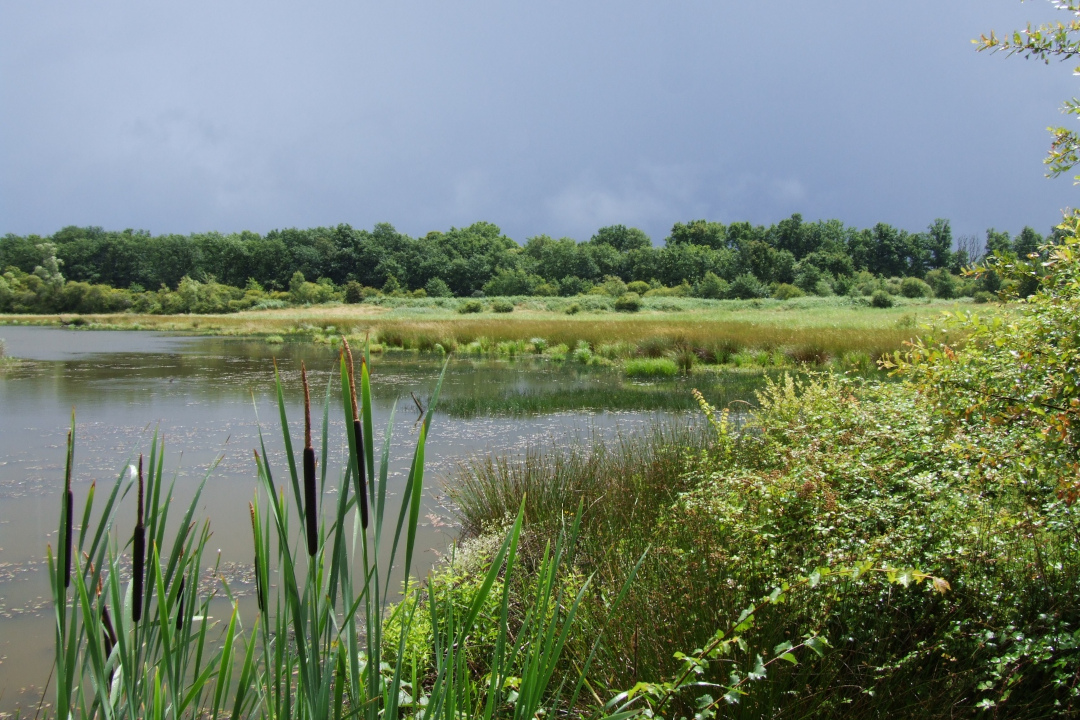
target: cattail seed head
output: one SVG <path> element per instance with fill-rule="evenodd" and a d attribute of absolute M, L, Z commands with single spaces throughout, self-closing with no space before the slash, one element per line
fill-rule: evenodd
<path fill-rule="evenodd" d="M 177 607 L 177 614 L 175 627 L 178 632 L 183 629 L 184 607 L 184 598 L 185 576 L 181 575 L 180 579 L 178 592 L 177 596 L 178 600 Z"/>
<path fill-rule="evenodd" d="M 67 446 L 65 476 L 65 493 L 64 497 L 65 507 L 64 540 L 65 562 L 65 588 L 70 587 L 70 581 L 72 564 L 73 534 L 73 495 L 71 489 L 71 480 L 73 468 L 73 433 L 69 430 L 67 437 Z"/>
<path fill-rule="evenodd" d="M 342 336 L 343 345 L 346 359 L 346 363 L 353 414 L 353 421 L 359 421 L 359 407 L 357 398 L 353 354 L 346 338 Z"/>
<path fill-rule="evenodd" d="M 102 604 L 101 615 L 101 619 L 103 627 L 103 640 L 106 659 L 110 655 L 112 649 L 116 643 L 116 636 L 108 609 L 107 604 Z"/>
<path fill-rule="evenodd" d="M 265 610 L 265 603 L 262 586 L 261 572 L 259 558 L 259 538 L 256 527 L 256 523 L 255 510 L 253 504 L 249 502 L 249 511 L 254 539 L 255 551 L 254 565 L 256 592 L 258 608 L 261 612 Z"/>
<path fill-rule="evenodd" d="M 138 466 L 137 522 L 135 528 L 133 538 L 133 558 L 132 575 L 133 581 L 132 618 L 135 623 L 141 619 L 142 612 L 144 575 L 145 549 L 144 507 L 143 502 L 144 490 L 143 467 L 143 458 L 140 454 Z"/>

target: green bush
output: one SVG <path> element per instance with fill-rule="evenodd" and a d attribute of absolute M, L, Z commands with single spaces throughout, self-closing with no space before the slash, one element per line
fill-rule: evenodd
<path fill-rule="evenodd" d="M 445 297 L 452 297 L 453 293 L 447 283 L 442 279 L 438 277 L 433 277 L 425 284 L 424 288 L 428 297 L 438 298 Z"/>
<path fill-rule="evenodd" d="M 876 308 L 888 308 L 893 306 L 894 302 L 892 296 L 883 290 L 875 290 L 871 296 L 870 305 Z"/>
<path fill-rule="evenodd" d="M 479 313 L 483 311 L 483 305 L 479 300 L 471 299 L 460 303 L 457 309 L 458 312 L 464 314 Z"/>
<path fill-rule="evenodd" d="M 678 373 L 678 367 L 674 361 L 668 358 L 638 358 L 627 360 L 624 365 L 624 371 L 627 376 L 639 378 L 666 378 L 675 377 Z"/>
<path fill-rule="evenodd" d="M 580 312 L 582 308 L 579 303 L 572 303 L 565 308 L 565 313 L 569 315 L 574 315 Z"/>
<path fill-rule="evenodd" d="M 726 297 L 730 289 L 728 282 L 711 271 L 708 271 L 698 285 L 694 294 L 698 297 L 709 299 L 720 299 Z"/>
<path fill-rule="evenodd" d="M 773 290 L 772 297 L 779 300 L 788 300 L 805 296 L 803 290 L 793 284 L 781 283 Z"/>
<path fill-rule="evenodd" d="M 999 299 L 996 294 L 983 290 L 979 290 L 974 293 L 973 298 L 974 302 L 981 304 L 995 302 Z"/>
<path fill-rule="evenodd" d="M 641 296 L 650 290 L 650 285 L 646 282 L 638 280 L 628 283 L 626 287 L 628 292 L 634 292 Z"/>
<path fill-rule="evenodd" d="M 514 304 L 508 300 L 500 298 L 493 302 L 491 308 L 493 312 L 500 313 L 509 313 L 514 311 Z"/>
<path fill-rule="evenodd" d="M 351 304 L 361 303 L 363 300 L 363 286 L 358 282 L 354 280 L 350 280 L 346 285 L 344 298 L 346 303 Z"/>
<path fill-rule="evenodd" d="M 614 309 L 621 312 L 636 312 L 640 310 L 642 306 L 642 302 L 640 297 L 637 293 L 631 292 L 627 292 L 615 300 Z"/>
<path fill-rule="evenodd" d="M 914 277 L 907 277 L 902 280 L 900 287 L 901 294 L 905 297 L 910 298 L 920 298 L 931 297 L 933 294 L 933 290 L 926 282 Z"/>
<path fill-rule="evenodd" d="M 762 283 L 752 274 L 748 273 L 744 273 L 736 277 L 730 284 L 727 296 L 733 299 L 750 299 L 767 297 L 769 293 L 767 287 Z"/>

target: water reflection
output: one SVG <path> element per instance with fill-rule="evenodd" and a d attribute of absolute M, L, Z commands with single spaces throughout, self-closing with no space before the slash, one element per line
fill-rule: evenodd
<path fill-rule="evenodd" d="M 251 450 L 258 445 L 257 412 L 267 441 L 270 461 L 282 477 L 285 464 L 273 387 L 273 358 L 282 374 L 294 439 L 303 429 L 298 367 L 302 359 L 309 369 L 319 420 L 329 381 L 336 380 L 337 349 L 307 344 L 268 345 L 260 341 L 172 336 L 146 332 L 83 331 L 0 326 L 9 354 L 26 360 L 0 374 L 0 712 L 37 703 L 52 660 L 52 621 L 43 556 L 46 543 L 55 540 L 63 473 L 65 435 L 73 406 L 77 411 L 74 492 L 79 509 L 93 481 L 103 488 L 140 452 L 147 452 L 155 429 L 166 439 L 166 473 L 175 472 L 173 500 L 187 505 L 211 464 L 220 459 L 201 496 L 197 516 L 209 518 L 214 532 L 209 549 L 220 550 L 223 566 L 243 603 L 250 603 L 250 540 L 246 507 L 256 487 Z M 465 455 L 522 448 L 535 440 L 631 429 L 650 420 L 649 412 L 576 411 L 521 417 L 435 417 L 428 447 L 429 482 L 422 512 L 421 547 L 430 548 L 422 562 L 432 562 L 455 535 L 454 519 L 437 482 Z M 448 403 L 486 393 L 603 392 L 623 382 L 615 373 L 525 361 L 513 363 L 462 360 L 452 363 L 443 390 Z M 391 448 L 391 494 L 401 489 L 418 431 L 412 393 L 425 404 L 440 371 L 440 359 L 406 356 L 378 358 L 373 363 L 375 441 L 381 446 L 392 406 L 399 404 Z M 329 404 L 330 429 L 329 480 L 338 476 L 344 452 L 344 427 L 340 402 L 335 396 Z M 119 509 L 121 518 L 135 511 L 131 497 Z"/>

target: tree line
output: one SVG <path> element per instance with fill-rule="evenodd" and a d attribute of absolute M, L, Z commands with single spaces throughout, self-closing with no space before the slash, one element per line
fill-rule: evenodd
<path fill-rule="evenodd" d="M 427 295 L 464 297 L 478 295 L 576 295 L 612 281 L 646 283 L 652 288 L 680 288 L 702 297 L 749 297 L 771 295 L 779 285 L 817 294 L 847 294 L 865 277 L 929 279 L 939 286 L 985 253 L 1004 252 L 1025 256 L 1043 244 L 1045 238 L 1027 226 L 1016 236 L 990 229 L 984 242 L 970 237 L 954 240 L 949 220 L 937 219 L 921 232 L 910 232 L 881 222 L 870 228 L 851 227 L 838 220 L 806 222 L 797 214 L 770 226 L 700 220 L 676 223 L 659 247 L 640 229 L 618 225 L 601 228 L 587 241 L 537 235 L 520 244 L 487 221 L 412 238 L 384 222 L 367 231 L 349 226 L 275 230 L 263 235 L 254 232 L 151 235 L 148 231 L 107 231 L 99 227 L 67 227 L 50 236 L 6 234 L 0 241 L 0 265 L 9 288 L 35 272 L 46 283 L 73 282 L 134 291 L 179 291 L 184 280 L 296 294 L 307 285 L 354 290 L 349 300 L 360 300 L 359 288 L 391 294 L 425 290 Z"/>

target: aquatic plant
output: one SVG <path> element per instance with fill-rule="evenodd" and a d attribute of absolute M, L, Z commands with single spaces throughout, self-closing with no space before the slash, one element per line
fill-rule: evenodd
<path fill-rule="evenodd" d="M 665 378 L 674 377 L 678 371 L 678 367 L 674 360 L 666 358 L 638 358 L 625 361 L 623 368 L 625 373 L 628 377 L 643 378 Z"/>
<path fill-rule="evenodd" d="M 318 452 L 313 441 L 310 389 L 302 366 L 305 403 L 303 463 L 298 473 L 286 412 L 282 383 L 275 366 L 275 387 L 287 468 L 285 483 L 275 482 L 261 429 L 254 458 L 259 489 L 248 508 L 253 537 L 257 616 L 245 622 L 234 597 L 224 625 L 212 622 L 209 610 L 216 591 L 201 589 L 197 581 L 211 529 L 195 520 L 205 476 L 180 522 L 168 522 L 173 486 L 163 483 L 164 443 L 153 435 L 147 471 L 124 472 L 115 480 L 102 512 L 94 510 L 95 486 L 90 487 L 77 537 L 67 536 L 73 514 L 66 490 L 60 508 L 60 542 L 56 556 L 48 549 L 49 578 L 56 611 L 55 713 L 62 718 L 356 718 L 371 720 L 406 715 L 427 720 L 463 715 L 491 720 L 511 706 L 529 717 L 549 713 L 560 695 L 548 691 L 588 582 L 572 597 L 541 591 L 532 603 L 511 609 L 509 593 L 493 591 L 516 572 L 523 511 L 520 507 L 478 583 L 474 601 L 462 611 L 422 591 L 413 576 L 425 471 L 425 447 L 442 382 L 441 376 L 420 426 L 412 461 L 396 513 L 387 503 L 393 411 L 377 464 L 372 442 L 371 385 L 366 358 L 356 373 L 345 346 L 339 354 L 340 399 L 346 419 L 344 466 L 339 469 L 334 506 L 318 512 L 319 489 L 326 484 L 333 379 L 326 387 Z M 490 673 L 476 677 L 465 664 L 479 611 L 492 597 L 501 619 L 485 663 Z M 543 587 L 552 590 L 577 536 L 569 527 L 540 566 Z M 116 521 L 120 502 L 137 482 L 136 532 L 122 548 Z M 424 658 L 401 652 L 421 614 L 435 630 Z M 132 549 L 133 576 L 125 585 L 120 565 L 124 546 Z M 294 554 L 298 535 L 289 528 L 292 503 L 307 552 Z M 66 488 L 70 486 L 74 441 L 74 417 L 67 450 Z M 403 572 L 404 589 L 393 587 L 390 578 Z M 132 616 L 108 612 L 131 604 Z M 383 627 L 395 628 L 396 635 L 384 636 Z M 170 540 L 165 526 L 177 527 Z"/>

